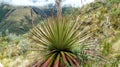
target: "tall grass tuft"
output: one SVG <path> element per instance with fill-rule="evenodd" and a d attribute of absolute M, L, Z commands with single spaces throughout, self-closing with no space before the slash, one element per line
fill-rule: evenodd
<path fill-rule="evenodd" d="M 78 18 L 77 20 L 73 19 L 75 20 L 70 20 L 66 18 L 64 18 L 61 20 L 50 18 L 47 23 L 42 23 L 37 26 L 32 30 L 31 31 L 30 39 L 31 39 L 35 42 L 39 44 L 37 44 L 39 48 L 36 49 L 39 50 L 43 53 L 44 56 L 33 65 L 36 67 L 36 66 L 39 67 L 65 67 L 69 66 L 76 67 L 80 67 L 80 63 L 78 59 L 78 57 L 74 51 L 77 48 L 75 47 L 80 48 L 76 45 L 80 45 L 80 43 L 90 37 L 90 35 L 86 35 L 85 31 L 88 29 L 86 27 L 84 30 L 80 30 L 80 24 L 82 23 L 78 22 Z"/>

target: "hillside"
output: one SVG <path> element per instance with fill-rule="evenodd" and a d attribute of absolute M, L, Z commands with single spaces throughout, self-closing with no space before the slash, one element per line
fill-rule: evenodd
<path fill-rule="evenodd" d="M 2 21 L 0 23 L 0 33 L 1 35 L 1 31 L 5 36 L 0 36 L 0 64 L 4 65 L 4 67 L 56 67 L 120 67 L 120 1 L 118 0 L 96 0 L 95 2 L 85 5 L 84 6 L 80 8 L 76 8 L 68 7 L 63 8 L 63 15 L 62 19 L 58 19 L 56 16 L 56 9 L 49 8 L 31 7 L 15 7 L 9 8 L 10 10 L 5 13 L 2 17 Z M 48 17 L 54 16 L 51 18 Z M 16 34 L 20 34 L 21 35 L 16 35 Z M 110 1 L 108 2 L 105 1 Z M 48 18 L 48 22 L 47 21 Z"/>
<path fill-rule="evenodd" d="M 9 6 L 5 5 L 1 5 L 1 9 L 0 10 L 1 12 L 0 13 L 3 15 L 0 15 L 1 18 L 2 16 L 0 23 L 0 31 L 1 33 L 5 33 L 7 29 L 9 32 L 10 33 L 23 34 L 27 32 L 28 30 L 29 32 L 30 27 L 31 29 L 33 24 L 35 25 L 41 21 L 43 21 L 43 20 L 48 18 L 52 16 L 56 16 L 57 10 L 56 12 L 55 5 L 53 8 L 37 7 L 16 7 L 8 5 Z M 63 10 L 63 14 L 70 14 L 71 10 L 73 10 L 72 8 L 68 7 L 64 7 Z"/>
<path fill-rule="evenodd" d="M 119 20 L 120 22 L 120 3 L 110 3 L 96 2 L 97 3 L 92 3 L 85 6 L 80 9 L 79 13 L 81 17 L 81 20 L 85 22 L 89 22 L 88 23 L 90 22 L 90 24 L 95 23 L 99 26 L 98 24 L 101 24 L 106 22 L 106 21 L 110 22 L 110 23 L 114 28 L 115 29 L 117 30 L 120 29 L 120 25 L 119 27 L 120 23 Z"/>
<path fill-rule="evenodd" d="M 33 9 L 29 7 L 15 7 L 11 9 L 7 12 L 6 12 L 4 17 L 0 23 L 0 32 L 5 32 L 7 30 L 12 33 L 21 34 L 27 32 L 32 26 L 32 19 L 37 19 L 38 17 L 39 16 L 35 13 L 33 13 L 35 12 L 31 10 Z M 31 18 L 31 14 L 32 12 L 32 17 Z M 38 22 L 33 23 L 35 24 Z"/>
<path fill-rule="evenodd" d="M 7 7 L 9 6 L 7 5 L 0 5 L 0 21 L 2 21 L 7 13 L 12 9 Z"/>
<path fill-rule="evenodd" d="M 104 53 L 102 54 L 105 55 L 107 59 L 118 57 L 119 59 L 120 53 L 119 54 L 120 50 L 118 49 L 120 49 L 119 44 L 120 46 L 120 40 L 119 42 L 120 38 L 119 39 L 120 35 L 120 2 L 118 0 L 114 1 L 116 0 L 112 0 L 109 2 L 97 2 L 86 5 L 81 8 L 80 11 L 77 12 L 77 15 L 78 13 L 80 17 L 80 21 L 83 22 L 83 29 L 86 26 L 90 26 L 91 29 L 93 33 L 93 37 L 99 40 L 99 45 L 105 46 L 102 49 L 104 50 L 100 52 Z M 117 66 L 112 66 L 115 67 Z"/>

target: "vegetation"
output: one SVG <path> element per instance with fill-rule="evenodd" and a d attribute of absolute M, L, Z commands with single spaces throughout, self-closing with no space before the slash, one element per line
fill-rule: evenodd
<path fill-rule="evenodd" d="M 119 22 L 120 18 L 120 13 L 119 9 L 120 5 L 119 0 L 109 0 L 106 2 L 97 2 L 85 5 L 81 9 L 77 8 L 64 8 L 63 11 L 63 16 L 61 19 L 57 18 L 54 18 L 57 16 L 48 17 L 47 19 L 41 20 L 41 16 L 40 18 L 37 14 L 32 14 L 36 16 L 34 20 L 35 25 L 32 25 L 31 20 L 32 17 L 29 15 L 29 9 L 27 8 L 16 9 L 11 15 L 7 17 L 7 20 L 3 20 L 3 22 L 0 22 L 0 64 L 1 64 L 5 67 L 119 67 L 120 65 L 120 26 L 119 28 L 120 23 Z M 24 29 L 25 33 L 19 34 L 21 29 Z M 23 14 L 19 15 L 19 14 L 21 10 L 24 10 Z M 24 21 L 22 20 L 21 22 L 20 18 L 24 19 Z M 15 20 L 15 16 L 18 21 Z M 11 21 L 13 18 L 15 21 Z M 12 23 L 7 23 L 7 22 L 11 22 Z M 13 28 L 16 27 L 18 28 Z"/>
<path fill-rule="evenodd" d="M 6 14 L 10 9 L 3 7 L 5 5 L 0 5 L 0 21 L 4 18 Z"/>
<path fill-rule="evenodd" d="M 75 49 L 77 45 L 80 46 L 80 42 L 85 40 L 86 39 L 90 37 L 90 35 L 84 36 L 86 35 L 81 35 L 86 32 L 85 31 L 83 32 L 84 31 L 78 32 L 80 31 L 79 28 L 80 30 L 80 25 L 77 25 L 81 23 L 77 23 L 79 22 L 75 20 L 71 21 L 68 21 L 68 19 L 64 18 L 66 19 L 58 20 L 48 20 L 48 21 L 46 24 L 45 22 L 39 25 L 33 29 L 32 34 L 31 36 L 30 34 L 30 39 L 32 39 L 36 42 L 38 43 L 38 48 L 39 46 L 38 51 L 40 48 L 40 51 L 44 51 L 45 53 L 45 54 L 42 58 L 41 56 L 41 60 L 40 60 L 34 65 L 37 66 L 48 67 L 46 66 L 55 67 L 64 67 L 64 66 L 66 67 L 67 65 L 71 66 L 75 66 L 80 67 L 80 65 L 78 61 L 78 58 L 73 51 L 73 50 L 77 50 Z M 42 60 L 43 58 L 43 62 Z"/>

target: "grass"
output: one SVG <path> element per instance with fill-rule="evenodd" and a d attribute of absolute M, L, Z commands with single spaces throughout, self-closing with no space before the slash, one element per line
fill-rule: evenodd
<path fill-rule="evenodd" d="M 77 24 L 81 24 L 79 22 L 75 20 L 71 21 L 70 21 L 66 18 L 65 18 L 61 20 L 55 19 L 51 18 L 53 19 L 48 19 L 48 22 L 47 23 L 45 22 L 37 26 L 32 30 L 32 34 L 30 38 L 31 39 L 37 43 L 38 43 L 38 47 L 41 47 L 37 49 L 41 51 L 45 51 L 45 53 L 46 53 L 42 59 L 43 59 L 43 61 L 39 60 L 35 65 L 35 66 L 39 66 L 48 67 L 48 66 L 53 67 L 51 66 L 56 67 L 56 66 L 59 67 L 63 66 L 67 67 L 67 65 L 72 66 L 76 66 L 80 67 L 79 60 L 78 62 L 77 56 L 78 55 L 74 54 L 73 49 L 75 49 L 75 45 L 80 45 L 80 42 L 82 42 L 91 36 L 89 35 L 91 34 L 86 35 L 86 36 L 81 34 L 84 34 L 86 31 L 85 30 L 81 31 L 80 29 L 80 25 Z M 62 63 L 63 62 L 65 63 Z"/>
<path fill-rule="evenodd" d="M 49 66 L 54 67 L 72 67 L 76 66 L 81 67 L 119 67 L 120 65 L 120 59 L 119 46 L 120 42 L 119 33 L 120 33 L 118 27 L 117 27 L 115 28 L 113 23 L 114 23 L 119 27 L 119 23 L 116 23 L 119 19 L 118 17 L 119 11 L 117 10 L 112 9 L 112 13 L 110 8 L 109 10 L 104 3 L 104 5 L 99 3 L 97 4 L 98 8 L 91 10 L 94 6 L 95 5 L 89 6 L 89 5 L 82 10 L 80 16 L 78 16 L 79 11 L 77 12 L 69 17 L 68 15 L 61 20 L 59 20 L 55 18 L 49 18 L 48 20 L 44 21 L 37 25 L 29 32 L 23 35 L 18 36 L 18 35 L 11 33 L 10 35 L 7 30 L 4 36 L 0 34 L 0 63 L 4 65 L 4 67 L 29 67 L 36 66 L 41 67 L 41 66 L 45 67 Z M 24 10 L 23 9 L 19 9 L 19 10 L 13 14 L 16 18 L 20 19 L 22 18 L 17 17 L 18 11 Z M 120 6 L 115 6 L 115 2 L 113 7 L 111 8 L 118 7 Z M 86 12 L 86 8 L 89 12 L 82 14 L 82 13 Z M 14 19 L 13 16 L 10 16 L 11 19 Z M 106 20 L 106 16 L 111 18 L 107 19 Z M 19 16 L 22 17 L 24 13 Z M 115 14 L 117 15 L 111 15 L 111 13 Z M 30 10 L 26 11 L 24 12 L 30 12 L 28 11 Z M 109 23 L 105 21 L 109 21 L 110 25 Z M 8 27 L 3 27 L 6 28 Z"/>

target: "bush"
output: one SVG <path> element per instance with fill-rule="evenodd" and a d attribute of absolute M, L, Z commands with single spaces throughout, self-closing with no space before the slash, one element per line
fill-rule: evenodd
<path fill-rule="evenodd" d="M 75 66 L 80 67 L 80 63 L 78 59 L 79 59 L 77 55 L 76 54 L 75 50 L 78 45 L 80 46 L 80 43 L 90 37 L 91 34 L 87 35 L 86 34 L 85 32 L 88 30 L 81 31 L 80 28 L 81 27 L 79 22 L 75 20 L 71 21 L 69 19 L 65 18 L 61 19 L 63 20 L 51 19 L 49 19 L 47 23 L 43 23 L 35 27 L 31 32 L 30 39 L 31 39 L 37 43 L 38 43 L 38 47 L 40 48 L 36 49 L 43 52 L 44 57 L 41 58 L 41 60 L 37 60 L 39 61 L 33 65 L 38 66 L 47 67 L 51 66 L 49 67 L 58 67 Z M 78 50 L 77 54 L 79 52 Z"/>

